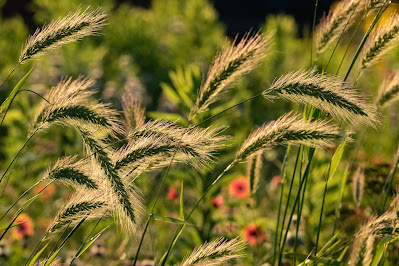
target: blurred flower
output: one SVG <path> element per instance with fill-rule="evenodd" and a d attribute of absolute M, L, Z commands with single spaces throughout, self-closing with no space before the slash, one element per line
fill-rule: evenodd
<path fill-rule="evenodd" d="M 55 188 L 54 184 L 51 184 L 48 186 L 42 191 L 40 196 L 39 197 L 40 201 L 42 201 L 43 202 L 48 200 L 53 196 L 55 192 Z M 42 183 L 41 183 L 35 187 L 34 190 L 35 193 L 37 194 L 48 184 Z"/>
<path fill-rule="evenodd" d="M 279 186 L 277 185 L 281 184 L 281 179 L 280 175 L 276 175 L 274 176 L 273 176 L 270 182 L 270 186 L 271 185 L 274 187 Z"/>
<path fill-rule="evenodd" d="M 167 199 L 172 200 L 177 200 L 179 198 L 175 187 L 171 186 L 170 186 L 168 190 Z"/>
<path fill-rule="evenodd" d="M 249 187 L 249 183 L 248 179 L 244 176 L 241 176 L 234 180 L 229 184 L 229 194 L 239 199 L 248 197 L 250 194 Z"/>
<path fill-rule="evenodd" d="M 244 228 L 242 233 L 244 238 L 246 239 L 251 246 L 254 246 L 260 243 L 263 243 L 266 239 L 266 238 L 261 227 L 255 223 L 251 223 Z"/>
<path fill-rule="evenodd" d="M 27 215 L 25 214 L 21 214 L 15 221 L 14 223 L 23 223 L 19 225 L 12 228 L 12 235 L 14 239 L 20 240 L 27 236 L 29 236 L 33 235 L 33 228 L 34 224 L 32 219 Z"/>
<path fill-rule="evenodd" d="M 213 207 L 215 208 L 219 208 L 223 207 L 224 203 L 224 200 L 223 196 L 219 195 L 217 196 L 212 198 L 211 201 Z"/>

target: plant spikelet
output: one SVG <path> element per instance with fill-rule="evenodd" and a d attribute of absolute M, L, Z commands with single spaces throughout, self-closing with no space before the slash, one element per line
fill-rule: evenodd
<path fill-rule="evenodd" d="M 93 80 L 80 77 L 72 82 L 71 78 L 61 81 L 44 96 L 51 103 L 43 102 L 39 107 L 35 117 L 32 131 L 39 128 L 43 129 L 50 126 L 55 123 L 77 127 L 93 132 L 104 130 L 110 134 L 115 135 L 121 131 L 120 123 L 117 117 L 117 112 L 111 109 L 109 105 L 98 102 L 91 97 L 96 92 L 87 90 L 94 84 Z"/>
<path fill-rule="evenodd" d="M 195 248 L 191 254 L 187 256 L 184 260 L 180 265 L 183 266 L 195 265 L 198 266 L 206 265 L 210 266 L 217 265 L 226 265 L 232 260 L 237 259 L 243 256 L 240 252 L 245 248 L 245 243 L 237 237 L 229 241 L 223 238 L 218 239 L 208 243 L 205 243 L 199 247 Z"/>
<path fill-rule="evenodd" d="M 142 126 L 145 122 L 145 111 L 144 107 L 143 107 L 140 99 L 137 99 L 132 91 L 127 91 L 123 94 L 122 99 L 122 107 L 126 124 L 126 135 L 129 135 L 129 133 L 138 127 Z"/>
<path fill-rule="evenodd" d="M 128 154 L 127 149 L 133 151 L 137 147 L 142 148 L 143 144 L 153 146 L 154 149 L 159 148 L 159 152 L 152 155 L 163 153 L 167 156 L 177 148 L 176 159 L 180 157 L 182 158 L 184 162 L 188 162 L 198 169 L 203 165 L 212 161 L 214 152 L 223 147 L 223 143 L 230 138 L 220 135 L 224 128 L 206 129 L 197 128 L 193 129 L 182 128 L 171 122 L 159 120 L 151 121 L 133 131 L 129 138 L 131 142 L 125 150 L 124 154 Z M 125 155 L 120 154 L 119 157 L 116 161 L 120 161 Z"/>
<path fill-rule="evenodd" d="M 383 108 L 388 107 L 399 99 L 399 72 L 398 72 L 387 79 L 383 82 L 378 91 L 377 101 L 377 105 Z"/>
<path fill-rule="evenodd" d="M 235 81 L 242 76 L 257 67 L 265 55 L 271 40 L 271 36 L 264 36 L 260 34 L 256 34 L 251 37 L 247 34 L 236 46 L 234 41 L 232 46 L 220 52 L 215 58 L 209 69 L 208 73 L 201 85 L 195 104 L 191 110 L 189 116 L 191 120 L 193 118 L 199 113 L 206 110 L 208 106 L 218 100 L 223 91 Z"/>
<path fill-rule="evenodd" d="M 365 45 L 363 49 L 363 54 L 361 64 L 361 69 L 367 68 L 373 65 L 385 54 L 389 52 L 392 48 L 396 47 L 399 42 L 399 13 L 395 13 L 390 16 L 388 21 L 381 26 L 377 28 L 375 32 L 368 40 Z"/>
<path fill-rule="evenodd" d="M 369 125 L 374 125 L 378 120 L 378 115 L 376 106 L 368 103 L 350 84 L 342 82 L 340 78 L 330 75 L 321 75 L 312 70 L 293 72 L 281 77 L 272 84 L 271 87 L 263 92 L 264 96 L 268 97 L 268 92 L 273 91 L 279 96 L 287 100 L 310 105 L 340 118 L 354 125 L 362 124 Z"/>
<path fill-rule="evenodd" d="M 316 29 L 316 41 L 317 53 L 321 53 L 327 49 L 342 33 L 344 30 L 349 28 L 355 22 L 354 18 L 360 10 L 358 7 L 360 1 L 352 0 L 342 0 L 331 10 L 327 16 L 323 17 Z"/>
<path fill-rule="evenodd" d="M 78 10 L 74 13 L 70 13 L 64 18 L 53 21 L 49 24 L 41 29 L 37 29 L 35 33 L 27 39 L 25 46 L 20 57 L 20 63 L 23 63 L 30 59 L 35 58 L 46 53 L 51 50 L 58 48 L 68 43 L 78 41 L 86 36 L 97 35 L 99 30 L 105 25 L 106 15 L 99 9 L 91 12 L 82 11 Z"/>
<path fill-rule="evenodd" d="M 62 229 L 66 226 L 73 226 L 77 224 L 81 219 L 86 218 L 87 220 L 91 220 L 96 219 L 101 217 L 105 214 L 111 212 L 112 208 L 110 204 L 110 198 L 105 193 L 101 193 L 97 190 L 78 189 L 71 198 L 61 209 L 50 227 L 49 232 L 54 232 Z"/>
<path fill-rule="evenodd" d="M 365 181 L 365 177 L 364 170 L 360 167 L 358 167 L 353 176 L 352 183 L 352 188 L 353 198 L 355 202 L 357 207 L 360 207 L 361 202 L 363 198 Z"/>
<path fill-rule="evenodd" d="M 258 152 L 248 157 L 247 164 L 247 176 L 249 179 L 250 189 L 251 195 L 254 195 L 259 187 L 260 178 L 262 165 L 263 165 L 262 156 L 263 158 L 263 154 L 262 152 Z"/>
<path fill-rule="evenodd" d="M 128 233 L 137 233 L 141 220 L 142 210 L 144 209 L 141 198 L 133 185 L 131 185 L 120 177 L 109 155 L 109 151 L 105 148 L 105 144 L 100 140 L 94 138 L 87 132 L 81 130 L 80 132 L 85 144 L 90 152 L 93 154 L 100 169 L 103 175 L 108 182 L 105 189 L 110 195 L 112 204 L 115 206 L 115 212 L 119 219 L 120 225 L 124 227 Z"/>
<path fill-rule="evenodd" d="M 72 185 L 76 187 L 76 185 L 84 186 L 88 189 L 98 189 L 96 182 L 89 177 L 90 175 L 91 165 L 88 160 L 81 160 L 75 163 L 72 162 L 77 158 L 75 157 L 65 157 L 58 160 L 52 167 L 48 169 L 47 173 L 45 174 L 45 178 L 53 179 L 59 181 Z"/>
<path fill-rule="evenodd" d="M 331 147 L 334 143 L 335 140 L 340 138 L 338 127 L 329 123 L 327 120 L 318 120 L 311 122 L 303 120 L 300 115 L 292 115 L 289 113 L 276 120 L 265 124 L 251 134 L 249 136 L 244 142 L 239 149 L 236 156 L 236 161 L 242 161 L 258 151 L 270 149 L 278 145 L 296 144 L 297 145 L 301 144 L 313 147 Z"/>
<path fill-rule="evenodd" d="M 57 258 L 51 262 L 49 266 L 62 266 L 61 259 L 59 258 Z M 38 260 L 35 264 L 32 265 L 35 266 L 45 266 L 47 261 L 47 259 L 42 259 Z"/>

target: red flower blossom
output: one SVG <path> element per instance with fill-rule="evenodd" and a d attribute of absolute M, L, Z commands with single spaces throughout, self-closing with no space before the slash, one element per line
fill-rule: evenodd
<path fill-rule="evenodd" d="M 211 201 L 213 207 L 216 208 L 221 208 L 224 204 L 224 198 L 220 195 L 217 196 L 212 198 Z"/>
<path fill-rule="evenodd" d="M 229 184 L 229 194 L 239 199 L 248 197 L 250 194 L 249 187 L 249 183 L 248 179 L 244 176 L 241 176 L 234 180 Z"/>
<path fill-rule="evenodd" d="M 176 187 L 170 186 L 168 190 L 167 199 L 172 200 L 177 200 L 179 197 L 175 188 Z"/>
<path fill-rule="evenodd" d="M 34 235 L 33 234 L 33 221 L 29 216 L 25 214 L 21 214 L 16 220 L 15 223 L 19 223 L 23 222 L 23 223 L 19 225 L 12 228 L 12 232 L 13 238 L 19 240 L 26 236 Z"/>
<path fill-rule="evenodd" d="M 251 246 L 254 246 L 260 243 L 263 243 L 266 239 L 266 238 L 261 227 L 260 226 L 255 224 L 256 223 L 251 223 L 245 227 L 242 232 L 243 237 L 246 239 Z"/>
<path fill-rule="evenodd" d="M 280 175 L 275 175 L 277 176 L 273 176 L 270 182 L 271 185 L 274 186 L 274 187 L 279 185 L 280 183 L 281 185 L 281 179 Z"/>

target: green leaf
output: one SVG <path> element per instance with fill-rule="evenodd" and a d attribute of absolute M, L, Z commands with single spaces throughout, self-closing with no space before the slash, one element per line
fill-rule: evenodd
<path fill-rule="evenodd" d="M 50 266 L 51 264 L 56 258 L 61 249 L 57 249 L 54 253 L 46 262 L 44 266 Z"/>
<path fill-rule="evenodd" d="M 41 254 L 42 254 L 49 244 L 50 243 L 47 243 L 32 259 L 29 263 L 28 266 L 30 266 L 35 265 L 33 264 L 37 261 Z"/>
<path fill-rule="evenodd" d="M 184 220 L 184 210 L 183 195 L 183 179 L 181 182 L 180 200 L 180 219 L 183 220 Z"/>
<path fill-rule="evenodd" d="M 97 234 L 94 236 L 89 240 L 83 244 L 74 256 L 76 258 L 77 258 L 81 255 L 97 240 L 105 230 L 109 228 L 109 226 L 108 226 L 102 230 Z"/>
<path fill-rule="evenodd" d="M 20 225 L 25 223 L 27 222 L 18 222 L 20 223 L 15 223 L 10 226 L 10 228 Z M 8 228 L 9 225 L 4 225 L 0 226 L 0 231 L 2 231 Z"/>
<path fill-rule="evenodd" d="M 25 202 L 16 213 L 15 216 L 19 216 L 23 211 L 25 209 L 39 196 L 41 195 L 39 194 L 36 195 L 28 200 L 26 201 Z"/>
<path fill-rule="evenodd" d="M 170 217 L 168 217 L 158 214 L 152 213 L 151 216 L 155 220 L 163 221 L 166 222 L 171 223 L 184 225 L 188 224 L 189 225 L 194 225 L 186 222 L 186 221 Z"/>
<path fill-rule="evenodd" d="M 11 92 L 8 98 L 4 101 L 0 107 L 0 114 L 6 111 L 10 105 L 13 99 L 17 94 L 27 79 L 30 75 L 34 68 L 32 68 L 18 83 Z"/>
<path fill-rule="evenodd" d="M 334 174 L 342 157 L 346 143 L 347 139 L 347 135 L 344 140 L 339 146 L 335 152 L 331 160 L 328 177 L 328 179 L 326 180 L 330 181 Z"/>
<path fill-rule="evenodd" d="M 168 98 L 169 100 L 178 105 L 179 104 L 181 104 L 181 100 L 179 96 L 177 94 L 173 89 L 173 88 L 169 86 L 169 85 L 165 83 L 161 83 L 161 87 L 163 91 Z"/>
<path fill-rule="evenodd" d="M 298 253 L 284 253 L 287 257 L 291 257 L 293 258 L 294 256 L 300 260 L 301 261 L 309 260 L 315 263 L 323 263 L 327 265 L 340 265 L 340 262 L 333 259 L 323 257 L 319 256 L 315 256 Z"/>
<path fill-rule="evenodd" d="M 179 238 L 184 229 L 186 224 L 184 224 L 172 243 L 169 247 L 167 252 L 165 253 L 164 254 L 160 260 L 158 265 L 163 266 L 165 265 L 166 261 L 168 258 L 172 250 L 173 250 L 175 245 L 176 245 L 177 241 Z"/>
<path fill-rule="evenodd" d="M 371 266 L 377 266 L 383 257 L 384 254 L 387 247 L 387 240 L 384 240 L 379 243 L 375 252 L 373 259 L 371 263 Z"/>

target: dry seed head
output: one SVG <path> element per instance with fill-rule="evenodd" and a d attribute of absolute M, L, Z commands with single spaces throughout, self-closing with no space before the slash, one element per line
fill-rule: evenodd
<path fill-rule="evenodd" d="M 88 132 L 80 130 L 84 142 L 89 151 L 93 154 L 97 165 L 103 175 L 105 180 L 107 181 L 106 190 L 110 195 L 112 204 L 115 205 L 116 212 L 122 225 L 127 229 L 126 232 L 135 234 L 137 233 L 137 229 L 141 222 L 140 214 L 141 214 L 143 208 L 142 199 L 138 197 L 138 193 L 130 185 L 130 183 L 122 179 L 109 156 L 109 151 L 105 148 L 105 144 L 100 140 L 96 139 Z"/>
<path fill-rule="evenodd" d="M 92 220 L 97 219 L 105 215 L 110 214 L 113 208 L 109 195 L 103 191 L 99 190 L 88 190 L 83 188 L 76 191 L 68 202 L 63 205 L 50 227 L 49 231 L 50 233 L 61 230 L 65 228 L 65 226 L 72 226 L 76 225 L 79 221 L 86 217 L 87 220 Z"/>
<path fill-rule="evenodd" d="M 399 13 L 395 13 L 390 16 L 388 21 L 381 26 L 377 28 L 375 32 L 368 40 L 365 45 L 363 49 L 363 53 L 361 63 L 361 69 L 367 68 L 375 64 L 383 55 L 387 53 L 395 47 L 396 47 L 399 42 Z"/>
<path fill-rule="evenodd" d="M 194 265 L 199 266 L 206 265 L 211 266 L 222 265 L 226 265 L 232 260 L 237 259 L 244 256 L 238 252 L 242 251 L 245 247 L 245 242 L 237 238 L 228 241 L 222 237 L 209 243 L 205 243 L 199 247 L 195 248 L 191 254 L 187 256 L 179 266 L 185 266 Z"/>
<path fill-rule="evenodd" d="M 20 62 L 23 63 L 30 59 L 35 58 L 46 53 L 51 50 L 58 48 L 68 43 L 77 41 L 89 35 L 97 35 L 105 24 L 106 16 L 100 9 L 90 12 L 77 10 L 76 12 L 70 13 L 64 18 L 53 21 L 49 24 L 41 29 L 37 29 L 35 33 L 27 39 L 25 46 L 20 57 Z"/>
<path fill-rule="evenodd" d="M 49 266 L 62 266 L 61 259 L 59 258 L 57 258 L 51 262 Z M 47 261 L 47 259 L 41 259 L 34 263 L 33 266 L 45 266 Z"/>
<path fill-rule="evenodd" d="M 388 0 L 363 0 L 365 7 L 366 5 L 366 10 L 369 10 L 381 7 L 386 4 L 388 4 L 392 1 Z"/>
<path fill-rule="evenodd" d="M 302 119 L 301 115 L 293 114 L 291 112 L 270 123 L 266 123 L 249 135 L 239 149 L 236 156 L 236 161 L 243 161 L 251 155 L 259 151 L 270 149 L 278 145 L 285 145 L 290 144 L 297 145 L 301 144 L 313 147 L 320 147 L 324 148 L 333 146 L 335 140 L 340 138 L 338 127 L 335 125 L 330 124 L 330 122 L 326 120 L 318 120 L 310 122 Z"/>
<path fill-rule="evenodd" d="M 123 94 L 122 99 L 122 106 L 125 119 L 126 123 L 126 135 L 127 135 L 133 130 L 138 127 L 142 126 L 145 122 L 145 109 L 142 105 L 141 99 L 138 99 L 132 91 L 127 91 Z"/>
<path fill-rule="evenodd" d="M 91 173 L 92 168 L 90 163 L 88 159 L 78 161 L 74 163 L 76 156 L 72 157 L 68 156 L 60 159 L 51 167 L 46 171 L 45 178 L 56 180 L 72 186 L 76 188 L 78 186 L 84 186 L 88 189 L 98 189 L 98 184 L 91 177 L 92 171 Z"/>
<path fill-rule="evenodd" d="M 55 86 L 44 96 L 50 103 L 42 102 L 37 111 L 32 128 L 32 132 L 37 129 L 44 129 L 56 123 L 67 126 L 70 125 L 78 128 L 82 128 L 93 133 L 104 131 L 112 135 L 116 135 L 121 132 L 121 127 L 117 112 L 109 107 L 110 105 L 98 102 L 91 96 L 96 92 L 88 89 L 95 84 L 93 80 L 81 77 L 72 81 L 71 78 L 61 81 Z"/>
<path fill-rule="evenodd" d="M 129 137 L 131 141 L 129 145 L 130 148 L 141 146 L 143 140 L 150 145 L 158 145 L 165 146 L 165 150 L 168 145 L 173 149 L 178 148 L 177 157 L 184 160 L 180 162 L 190 163 L 199 170 L 204 164 L 210 163 L 213 160 L 215 151 L 216 151 L 224 147 L 223 143 L 229 139 L 229 137 L 219 135 L 225 129 L 220 127 L 213 129 L 208 128 L 204 129 L 199 128 L 189 129 L 177 126 L 175 123 L 160 120 L 150 121 L 133 131 Z M 118 158 L 114 160 L 118 161 L 125 155 L 119 154 Z M 152 138 L 155 140 L 151 143 Z"/>
<path fill-rule="evenodd" d="M 359 0 L 342 0 L 331 10 L 327 16 L 323 17 L 316 29 L 316 45 L 318 54 L 324 52 L 342 33 L 346 29 L 352 26 L 355 21 L 355 16 L 362 10 L 358 6 L 360 2 Z"/>
<path fill-rule="evenodd" d="M 378 91 L 377 101 L 377 105 L 383 108 L 389 106 L 399 99 L 399 72 L 397 72 L 397 73 L 389 77 L 388 79 L 384 80 Z"/>
<path fill-rule="evenodd" d="M 373 125 L 378 122 L 378 115 L 376 106 L 366 102 L 365 98 L 361 95 L 348 83 L 343 82 L 339 77 L 325 74 L 321 75 L 310 69 L 311 70 L 293 72 L 281 77 L 272 84 L 271 87 L 263 92 L 264 96 L 269 97 L 269 92 L 273 91 L 279 96 L 287 100 L 313 106 L 317 108 L 340 118 L 356 126 L 357 124 Z"/>
<path fill-rule="evenodd" d="M 365 179 L 364 169 L 363 169 L 360 167 L 358 167 L 353 176 L 352 183 L 352 190 L 353 198 L 355 202 L 357 207 L 360 207 L 361 202 L 363 198 L 364 191 Z"/>
<path fill-rule="evenodd" d="M 209 69 L 206 77 L 202 83 L 195 104 L 191 110 L 189 116 L 191 120 L 193 118 L 199 113 L 206 110 L 210 104 L 218 100 L 223 91 L 235 81 L 242 76 L 257 67 L 264 57 L 269 48 L 271 40 L 271 35 L 266 35 L 256 34 L 252 36 L 246 34 L 242 40 L 236 45 L 235 45 L 237 38 L 234 42 L 232 46 L 220 52 L 215 58 Z"/>
<path fill-rule="evenodd" d="M 251 195 L 254 195 L 259 187 L 260 178 L 262 165 L 263 165 L 263 153 L 264 152 L 260 151 L 248 157 L 247 162 L 247 176 L 249 179 L 250 189 Z"/>

